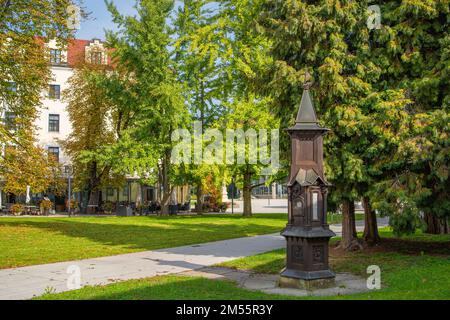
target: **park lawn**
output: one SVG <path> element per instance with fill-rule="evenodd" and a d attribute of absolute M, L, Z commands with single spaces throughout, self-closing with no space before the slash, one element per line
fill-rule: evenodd
<path fill-rule="evenodd" d="M 85 287 L 81 289 L 57 294 L 48 294 L 35 298 L 35 300 L 266 300 L 271 299 L 276 300 L 293 299 L 293 297 L 277 295 L 271 295 L 256 291 L 251 291 L 237 287 L 233 282 L 224 280 L 212 280 L 204 278 L 172 275 L 166 276 L 158 276 L 150 278 L 120 282 L 104 286 L 97 286 Z"/>
<path fill-rule="evenodd" d="M 368 276 L 366 272 L 368 265 L 378 265 L 381 269 L 382 290 L 366 293 L 342 296 L 326 297 L 325 299 L 444 299 L 450 299 L 450 235 L 432 235 L 424 234 L 419 231 L 414 235 L 396 238 L 388 228 L 383 228 L 380 233 L 383 238 L 381 245 L 375 248 L 367 248 L 360 252 L 345 252 L 335 248 L 338 239 L 331 240 L 330 263 L 333 272 L 347 272 L 364 277 Z M 251 257 L 243 258 L 220 264 L 220 266 L 245 270 L 249 270 L 259 273 L 268 273 L 277 274 L 282 270 L 285 264 L 285 248 Z"/>
<path fill-rule="evenodd" d="M 328 213 L 327 216 L 327 220 L 328 224 L 338 224 L 342 223 L 342 214 Z M 355 219 L 356 221 L 360 221 L 364 220 L 364 213 L 355 213 Z"/>
<path fill-rule="evenodd" d="M 256 214 L 250 218 L 229 214 L 231 215 L 217 215 L 161 217 L 154 216 L 146 217 L 84 217 L 62 218 L 47 217 L 25 218 L 9 218 L 5 217 L 0 218 L 0 269 L 83 259 L 165 248 L 243 237 L 279 232 L 287 223 L 287 214 Z M 340 215 L 333 215 L 330 219 L 330 223 L 340 223 Z M 363 215 L 357 215 L 357 219 L 363 219 Z"/>
<path fill-rule="evenodd" d="M 384 239 L 381 245 L 374 249 L 366 249 L 361 252 L 346 253 L 334 248 L 338 239 L 333 239 L 330 260 L 333 269 L 337 272 L 348 272 L 366 277 L 366 268 L 370 265 L 379 265 L 382 272 L 382 290 L 361 294 L 326 297 L 297 297 L 265 294 L 261 292 L 248 290 L 237 287 L 233 282 L 221 280 L 212 280 L 203 278 L 172 275 L 120 282 L 104 286 L 85 287 L 79 290 L 56 294 L 48 294 L 36 299 L 59 300 L 157 300 L 161 299 L 174 300 L 192 299 L 205 300 L 224 300 L 229 299 L 238 300 L 293 299 L 444 299 L 450 299 L 450 235 L 428 235 L 420 233 L 400 239 L 393 237 L 392 233 L 386 228 L 380 231 Z M 271 252 L 235 260 L 221 264 L 221 266 L 263 273 L 278 273 L 284 266 L 285 250 L 277 250 Z"/>
<path fill-rule="evenodd" d="M 180 246 L 234 238 L 252 236 L 279 232 L 286 224 L 287 214 L 257 214 L 250 218 L 244 218 L 240 215 L 216 215 L 161 217 L 152 216 L 148 217 L 84 217 L 62 218 L 41 217 L 33 218 L 0 218 L 0 269 L 57 262 L 75 260 Z"/>

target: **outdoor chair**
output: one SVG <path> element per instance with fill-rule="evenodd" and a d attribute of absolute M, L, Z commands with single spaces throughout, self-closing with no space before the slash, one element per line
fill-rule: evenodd
<path fill-rule="evenodd" d="M 189 212 L 190 210 L 190 202 L 185 202 L 185 203 L 181 205 L 180 210 L 181 211 L 185 212 Z"/>

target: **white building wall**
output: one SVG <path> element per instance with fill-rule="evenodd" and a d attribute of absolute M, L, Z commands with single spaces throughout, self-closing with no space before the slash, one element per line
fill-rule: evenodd
<path fill-rule="evenodd" d="M 48 92 L 43 92 L 42 108 L 40 109 L 40 113 L 36 123 L 37 127 L 37 131 L 38 143 L 47 150 L 50 147 L 60 147 L 60 153 L 59 157 L 61 163 L 67 163 L 69 160 L 64 154 L 63 150 L 61 148 L 58 140 L 65 140 L 71 132 L 72 128 L 69 119 L 69 115 L 67 111 L 67 103 L 63 102 L 63 91 L 68 88 L 68 80 L 73 74 L 73 70 L 69 67 L 52 66 L 52 80 L 48 85 L 60 85 L 60 93 L 61 91 L 60 99 L 48 99 Z M 49 132 L 49 114 L 55 114 L 59 115 L 59 132 Z"/>

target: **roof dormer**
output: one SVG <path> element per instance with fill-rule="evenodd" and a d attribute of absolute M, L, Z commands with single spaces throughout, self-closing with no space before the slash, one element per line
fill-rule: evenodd
<path fill-rule="evenodd" d="M 101 40 L 97 39 L 93 39 L 85 48 L 85 61 L 88 63 L 100 65 L 107 65 L 108 63 L 108 57 L 107 50 Z"/>

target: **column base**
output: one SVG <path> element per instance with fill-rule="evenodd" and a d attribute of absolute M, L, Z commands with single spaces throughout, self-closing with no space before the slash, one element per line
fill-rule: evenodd
<path fill-rule="evenodd" d="M 290 278 L 284 277 L 280 277 L 279 282 L 279 287 L 283 288 L 287 288 L 300 289 L 311 291 L 319 289 L 324 289 L 336 286 L 335 285 L 335 278 L 329 279 L 325 279 L 307 280 Z"/>
<path fill-rule="evenodd" d="M 329 270 L 325 270 L 309 272 L 293 270 L 285 269 L 281 274 L 279 281 L 279 286 L 283 288 L 291 288 L 307 290 L 311 291 L 312 290 L 323 289 L 333 287 L 335 286 L 335 274 Z"/>

